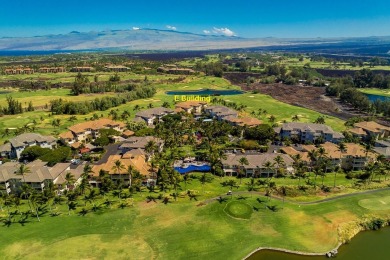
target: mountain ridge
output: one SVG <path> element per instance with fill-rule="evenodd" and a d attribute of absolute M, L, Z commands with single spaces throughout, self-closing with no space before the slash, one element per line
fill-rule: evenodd
<path fill-rule="evenodd" d="M 47 51 L 56 50 L 60 51 L 73 50 L 108 50 L 112 49 L 133 51 L 134 50 L 164 50 L 168 51 L 181 50 L 215 50 L 243 48 L 249 48 L 273 46 L 289 46 L 311 44 L 315 45 L 318 44 L 355 43 L 360 45 L 369 44 L 377 45 L 390 43 L 390 36 L 350 37 L 316 38 L 278 38 L 274 37 L 254 38 L 246 38 L 235 36 L 228 36 L 211 34 L 209 35 L 169 30 L 163 30 L 148 28 L 133 30 L 129 29 L 121 30 L 113 30 L 82 32 L 72 31 L 66 34 L 51 34 L 39 36 L 23 37 L 4 37 L 0 38 L 0 51 Z"/>

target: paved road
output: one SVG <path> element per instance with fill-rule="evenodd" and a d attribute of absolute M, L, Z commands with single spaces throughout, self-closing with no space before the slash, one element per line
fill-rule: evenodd
<path fill-rule="evenodd" d="M 101 158 L 98 162 L 94 163 L 97 165 L 99 165 L 107 162 L 109 156 L 117 154 L 119 154 L 120 150 L 119 152 L 118 147 L 123 143 L 116 143 L 112 144 L 109 144 L 109 145 L 105 147 L 106 152 Z"/>
<path fill-rule="evenodd" d="M 390 193 L 390 187 L 386 187 L 388 188 L 384 188 L 353 193 L 345 194 L 333 197 L 331 197 L 315 201 L 309 202 L 299 202 L 287 200 L 283 201 L 299 205 L 312 205 L 335 200 L 347 197 L 351 197 L 363 194 L 370 194 L 388 190 Z M 266 195 L 262 192 L 246 191 L 236 191 L 238 192 L 233 192 L 233 196 L 236 195 L 260 195 L 264 196 Z M 217 200 L 221 197 L 224 198 L 230 197 L 232 195 L 228 195 L 224 194 L 223 195 L 209 199 L 205 200 L 203 203 L 208 204 Z M 275 196 L 271 196 L 271 198 L 279 200 L 283 200 L 283 198 L 277 197 Z"/>

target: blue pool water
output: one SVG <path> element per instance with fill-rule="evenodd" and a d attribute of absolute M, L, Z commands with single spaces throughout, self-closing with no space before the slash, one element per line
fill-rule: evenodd
<path fill-rule="evenodd" d="M 169 95 L 194 95 L 207 96 L 212 95 L 210 96 L 217 95 L 236 95 L 244 93 L 244 91 L 238 90 L 225 90 L 205 89 L 201 89 L 203 90 L 199 90 L 179 91 L 167 91 L 166 94 Z"/>
<path fill-rule="evenodd" d="M 181 174 L 184 174 L 190 172 L 198 171 L 199 172 L 207 172 L 211 170 L 211 167 L 207 165 L 198 166 L 196 165 L 191 165 L 186 168 L 180 167 L 175 167 L 173 168 Z"/>
<path fill-rule="evenodd" d="M 385 101 L 390 101 L 390 97 L 383 96 L 379 95 L 371 94 L 365 94 L 371 102 L 375 102 L 376 100 Z"/>

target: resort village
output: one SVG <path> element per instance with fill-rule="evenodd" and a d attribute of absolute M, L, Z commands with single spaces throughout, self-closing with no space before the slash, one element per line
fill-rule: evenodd
<path fill-rule="evenodd" d="M 315 123 L 286 122 L 279 126 L 272 128 L 255 117 L 245 116 L 239 111 L 225 106 L 199 101 L 176 102 L 172 108 L 168 106 L 145 109 L 137 112 L 133 121 L 127 124 L 110 118 L 96 118 L 71 126 L 68 131 L 55 136 L 45 136 L 34 133 L 25 133 L 11 138 L 0 147 L 2 162 L 0 166 L 0 184 L 7 194 L 19 194 L 29 189 L 42 193 L 46 187 L 51 186 L 60 194 L 73 189 L 79 185 L 100 187 L 107 176 L 113 184 L 132 187 L 133 178 L 137 178 L 138 185 L 150 187 L 169 181 L 171 175 L 178 179 L 193 172 L 210 172 L 219 176 L 234 176 L 241 178 L 303 177 L 308 171 L 320 176 L 335 172 L 347 172 L 362 171 L 367 167 L 377 165 L 379 161 L 385 163 L 390 156 L 390 142 L 385 141 L 390 132 L 390 128 L 372 121 L 357 122 L 347 132 L 349 139 L 356 142 L 347 141 L 343 134 L 335 131 L 325 124 Z"/>

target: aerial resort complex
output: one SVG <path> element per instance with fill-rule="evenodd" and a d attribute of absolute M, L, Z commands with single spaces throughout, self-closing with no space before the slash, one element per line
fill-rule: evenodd
<path fill-rule="evenodd" d="M 8 2 L 0 17 L 0 259 L 241 259 L 258 260 L 262 259 L 315 260 L 329 258 L 345 260 L 390 259 L 390 118 L 390 19 L 388 2 L 375 0 L 370 3 L 320 3 L 306 1 L 282 5 L 267 1 L 206 3 L 201 1 L 184 3 L 158 2 L 151 4 L 120 1 L 93 4 L 71 0 L 65 7 L 46 3 Z"/>

